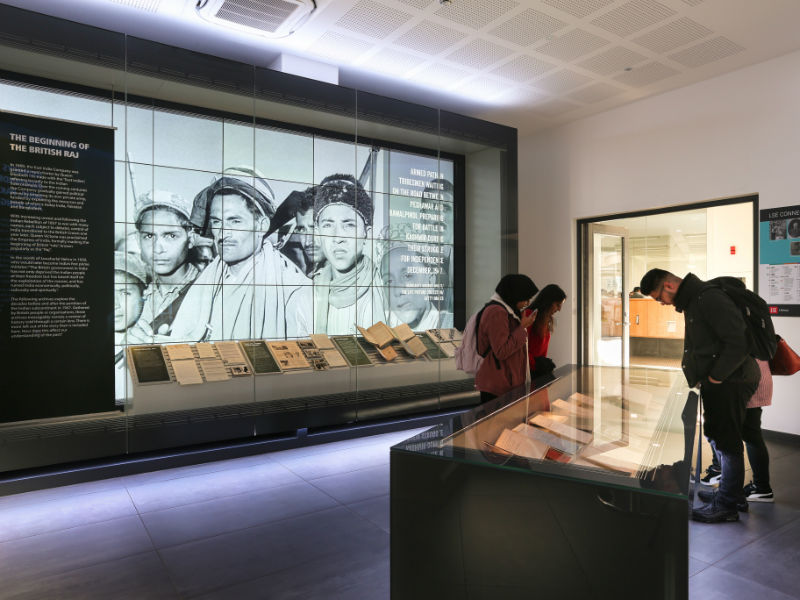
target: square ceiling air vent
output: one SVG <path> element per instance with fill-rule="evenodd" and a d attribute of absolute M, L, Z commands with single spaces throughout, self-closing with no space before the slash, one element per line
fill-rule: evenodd
<path fill-rule="evenodd" d="M 316 8 L 316 0 L 198 0 L 196 7 L 197 12 L 203 19 L 216 24 L 271 38 L 285 37 L 291 34 L 307 20 Z"/>

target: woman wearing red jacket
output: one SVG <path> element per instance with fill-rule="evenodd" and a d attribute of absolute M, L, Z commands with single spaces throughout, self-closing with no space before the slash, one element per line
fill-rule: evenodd
<path fill-rule="evenodd" d="M 528 306 L 538 289 L 530 278 L 521 274 L 510 274 L 503 277 L 498 284 L 494 294 L 483 310 L 477 332 L 477 350 L 484 358 L 475 376 L 475 386 L 481 393 L 481 402 L 495 398 L 526 382 L 527 358 L 526 348 L 527 338 L 526 328 L 533 323 L 535 315 L 521 316 L 521 310 Z"/>
<path fill-rule="evenodd" d="M 547 357 L 550 338 L 554 327 L 554 314 L 561 310 L 566 297 L 565 292 L 558 286 L 554 284 L 549 284 L 540 291 L 529 308 L 531 312 L 535 312 L 536 316 L 532 325 L 528 330 L 528 354 L 530 371 L 532 380 L 551 373 L 555 367 L 553 361 Z"/>

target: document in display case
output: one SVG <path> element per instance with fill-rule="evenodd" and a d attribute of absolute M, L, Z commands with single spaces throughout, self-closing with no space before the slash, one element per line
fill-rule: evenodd
<path fill-rule="evenodd" d="M 252 370 L 255 374 L 271 374 L 280 373 L 281 369 L 279 364 L 270 352 L 266 344 L 263 340 L 249 340 L 239 342 L 250 363 Z M 233 371 L 234 376 L 239 374 L 235 371 Z"/>
<path fill-rule="evenodd" d="M 160 345 L 148 345 L 144 346 L 130 346 L 127 348 L 132 366 L 131 371 L 135 378 L 137 384 L 160 383 L 169 383 L 171 380 L 168 368 Z"/>
<path fill-rule="evenodd" d="M 353 367 L 358 366 L 367 366 L 373 364 L 367 354 L 358 342 L 355 337 L 349 336 L 336 336 L 331 339 L 347 362 L 349 366 Z"/>
<path fill-rule="evenodd" d="M 418 336 L 418 338 L 427 350 L 426 355 L 433 360 L 438 360 L 448 358 L 448 355 L 426 334 L 422 334 Z"/>
<path fill-rule="evenodd" d="M 698 400 L 679 370 L 566 365 L 554 371 L 555 379 L 532 391 L 523 386 L 391 448 L 391 594 L 393 599 L 454 597 L 621 598 L 688 599 L 688 522 L 693 495 L 688 483 L 693 461 Z"/>
<path fill-rule="evenodd" d="M 269 341 L 267 344 L 271 353 L 280 366 L 282 371 L 306 369 L 312 368 L 300 347 L 296 341 Z"/>

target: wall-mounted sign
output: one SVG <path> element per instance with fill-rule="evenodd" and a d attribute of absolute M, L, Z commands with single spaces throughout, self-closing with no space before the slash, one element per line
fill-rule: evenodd
<path fill-rule="evenodd" d="M 102 412 L 116 409 L 113 397 L 115 359 L 124 365 L 123 352 L 116 358 L 113 345 L 114 285 L 113 232 L 114 164 L 114 129 L 43 118 L 0 112 L 0 377 L 3 387 L 3 399 L 0 403 L 0 423 L 23 420 Z"/>
<path fill-rule="evenodd" d="M 800 205 L 760 210 L 760 257 L 759 276 L 761 284 L 759 288 L 760 294 L 770 306 L 771 313 L 776 316 L 800 316 Z"/>

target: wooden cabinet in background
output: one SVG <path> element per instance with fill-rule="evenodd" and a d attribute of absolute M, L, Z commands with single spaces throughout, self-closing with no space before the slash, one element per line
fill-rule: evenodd
<path fill-rule="evenodd" d="M 684 323 L 683 314 L 676 312 L 672 306 L 662 305 L 656 301 L 649 298 L 629 298 L 630 308 L 630 337 L 640 337 L 674 339 L 682 339 L 684 335 Z"/>

